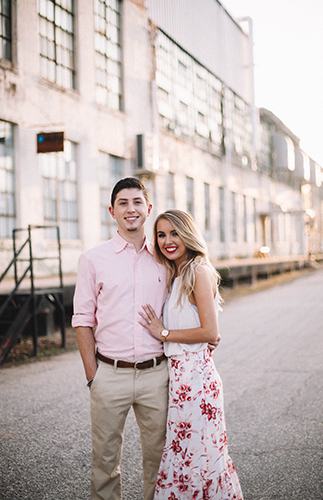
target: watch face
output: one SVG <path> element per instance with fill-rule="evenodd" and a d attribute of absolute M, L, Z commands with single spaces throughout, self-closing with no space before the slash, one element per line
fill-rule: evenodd
<path fill-rule="evenodd" d="M 161 333 L 161 338 L 163 342 L 166 342 L 167 341 L 167 337 L 169 333 L 169 330 L 164 329 Z"/>

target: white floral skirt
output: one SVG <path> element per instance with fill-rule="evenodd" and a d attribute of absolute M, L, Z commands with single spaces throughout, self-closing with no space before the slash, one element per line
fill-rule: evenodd
<path fill-rule="evenodd" d="M 223 403 L 222 383 L 208 350 L 195 353 L 186 353 L 169 358 L 168 363 L 170 380 L 169 391 L 169 402 L 166 439 L 155 490 L 154 500 L 242 500 L 243 498 L 237 474 L 228 453 Z"/>

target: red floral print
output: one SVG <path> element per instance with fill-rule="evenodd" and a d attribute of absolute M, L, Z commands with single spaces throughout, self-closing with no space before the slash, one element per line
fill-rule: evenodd
<path fill-rule="evenodd" d="M 201 402 L 200 407 L 202 410 L 202 415 L 206 415 L 209 421 L 211 418 L 215 419 L 217 414 L 217 408 L 213 407 L 210 403 L 206 403 L 204 399 L 202 399 L 202 404 Z"/>
<path fill-rule="evenodd" d="M 178 368 L 179 362 L 178 360 L 171 359 L 171 366 L 177 368 Z"/>
<path fill-rule="evenodd" d="M 222 383 L 207 350 L 201 352 L 180 354 L 174 359 L 169 359 L 170 392 L 166 439 L 155 491 L 154 500 L 243 500 L 242 494 L 237 474 L 228 453 L 223 407 Z"/>
<path fill-rule="evenodd" d="M 180 386 L 180 391 L 176 391 L 177 395 L 178 394 L 180 395 L 178 396 L 181 401 L 189 401 L 191 400 L 191 396 L 189 396 L 189 394 L 191 391 L 191 387 L 188 386 L 183 384 L 183 385 Z"/>
<path fill-rule="evenodd" d="M 172 449 L 175 454 L 179 453 L 183 450 L 182 449 L 179 444 L 179 441 L 177 441 L 173 440 L 172 445 Z"/>

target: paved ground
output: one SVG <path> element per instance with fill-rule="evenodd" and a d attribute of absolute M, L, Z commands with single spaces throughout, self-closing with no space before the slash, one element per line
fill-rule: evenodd
<path fill-rule="evenodd" d="M 222 340 L 214 358 L 224 383 L 225 405 L 230 453 L 236 465 L 246 500 L 323 500 L 323 355 L 323 269 L 270 289 L 228 301 L 220 318 Z M 0 369 L 0 500 L 85 500 L 89 498 L 90 450 L 90 432 L 88 390 L 85 386 L 82 366 L 77 351 L 30 364 Z M 123 471 L 124 500 L 142 500 L 142 481 L 140 443 L 134 419 L 132 414 L 127 423 L 122 467 Z"/>

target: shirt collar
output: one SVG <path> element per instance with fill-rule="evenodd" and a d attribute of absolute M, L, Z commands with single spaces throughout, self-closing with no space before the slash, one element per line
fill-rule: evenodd
<path fill-rule="evenodd" d="M 128 242 L 123 238 L 122 238 L 118 232 L 117 231 L 112 239 L 116 254 L 117 253 L 118 253 L 125 249 L 127 245 L 132 245 L 132 244 Z M 153 255 L 153 245 L 152 243 L 148 241 L 147 237 L 145 237 L 144 243 L 142 249 L 139 251 L 142 251 L 145 247 L 151 255 Z"/>

